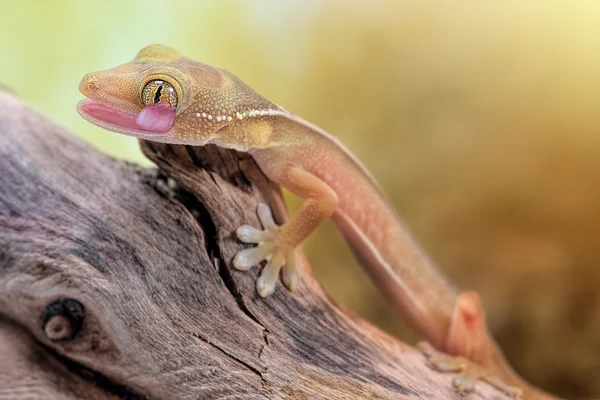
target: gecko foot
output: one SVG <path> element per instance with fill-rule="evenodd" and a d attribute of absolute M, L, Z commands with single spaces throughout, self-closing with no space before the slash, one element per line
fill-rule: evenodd
<path fill-rule="evenodd" d="M 485 381 L 499 390 L 511 397 L 516 399 L 520 399 L 522 395 L 522 389 L 505 384 L 502 380 L 492 374 L 486 369 L 478 365 L 463 357 L 457 356 L 453 356 L 440 352 L 428 343 L 424 342 L 419 342 L 417 348 L 424 354 L 427 359 L 427 364 L 433 369 L 440 372 L 453 372 L 458 373 L 453 380 L 453 386 L 461 393 L 465 393 L 472 392 L 475 387 L 475 383 L 479 380 Z"/>
<path fill-rule="evenodd" d="M 275 223 L 269 206 L 260 203 L 257 209 L 257 214 L 264 230 L 260 230 L 248 225 L 244 225 L 237 229 L 236 233 L 241 242 L 257 244 L 254 248 L 242 250 L 235 255 L 232 265 L 239 270 L 247 270 L 264 260 L 268 261 L 256 283 L 257 291 L 261 297 L 269 296 L 275 290 L 280 270 L 282 271 L 282 281 L 291 292 L 295 290 L 298 279 L 298 274 L 295 265 L 295 249 L 282 245 L 280 239 L 282 228 Z"/>

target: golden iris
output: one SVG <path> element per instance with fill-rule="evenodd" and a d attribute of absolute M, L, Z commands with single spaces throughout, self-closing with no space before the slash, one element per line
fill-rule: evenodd
<path fill-rule="evenodd" d="M 141 98 L 142 96 L 142 101 L 145 106 L 160 103 L 164 103 L 173 108 L 177 108 L 178 100 L 177 93 L 171 84 L 163 80 L 152 80 L 145 85 L 142 91 Z"/>

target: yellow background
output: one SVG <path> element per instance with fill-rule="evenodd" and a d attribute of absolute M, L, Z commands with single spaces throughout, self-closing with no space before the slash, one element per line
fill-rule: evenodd
<path fill-rule="evenodd" d="M 569 397 L 600 396 L 600 257 L 600 2 L 528 2 L 366 1 L 350 0 L 328 1 L 160 1 L 2 0 L 0 80 L 40 110 L 102 150 L 121 158 L 144 162 L 135 140 L 104 131 L 80 119 L 75 111 L 78 81 L 86 72 L 107 68 L 130 60 L 141 47 L 154 42 L 173 46 L 189 57 L 230 70 L 264 96 L 338 136 L 368 166 L 425 249 L 460 287 L 477 289 L 484 297 L 491 326 L 515 367 L 534 383 Z M 304 247 L 328 293 L 384 328 L 411 340 L 357 265 L 334 227 L 327 223 Z"/>

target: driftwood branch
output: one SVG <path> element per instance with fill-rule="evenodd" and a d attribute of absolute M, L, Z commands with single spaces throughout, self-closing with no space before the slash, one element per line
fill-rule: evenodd
<path fill-rule="evenodd" d="M 247 155 L 210 146 L 201 149 L 142 142 L 144 152 L 160 169 L 143 168 L 113 159 L 89 147 L 12 96 L 0 92 L 0 399 L 244 399 L 461 399 L 451 388 L 451 376 L 430 371 L 420 353 L 334 306 L 304 265 L 301 284 L 294 295 L 280 287 L 273 296 L 262 300 L 255 293 L 256 270 L 243 273 L 230 268 L 231 257 L 244 246 L 235 239 L 234 230 L 243 223 L 258 225 L 255 210 L 258 202 L 268 202 L 284 215 L 278 188 L 271 184 Z M 469 399 L 505 398 L 483 383 Z"/>

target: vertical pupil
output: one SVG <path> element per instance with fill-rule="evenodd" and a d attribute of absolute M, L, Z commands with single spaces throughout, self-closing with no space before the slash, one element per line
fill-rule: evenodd
<path fill-rule="evenodd" d="M 161 84 L 157 89 L 154 96 L 154 104 L 160 102 L 161 93 L 163 88 L 163 87 Z"/>

